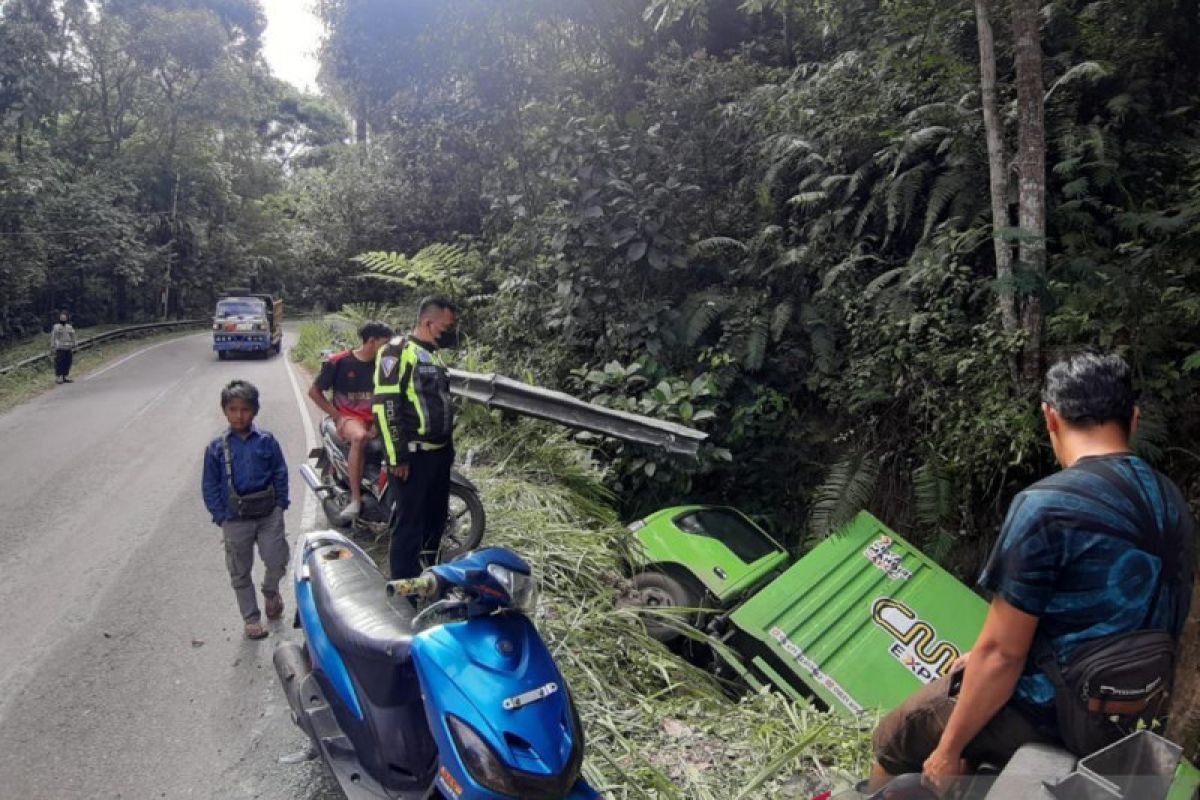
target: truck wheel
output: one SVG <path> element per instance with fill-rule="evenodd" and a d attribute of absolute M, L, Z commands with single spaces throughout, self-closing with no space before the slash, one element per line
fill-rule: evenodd
<path fill-rule="evenodd" d="M 660 572 L 648 571 L 635 574 L 632 578 L 632 583 L 639 593 L 642 607 L 654 609 L 685 608 L 697 608 L 700 604 L 700 598 L 698 593 L 675 578 Z M 676 628 L 655 615 L 644 615 L 643 621 L 648 633 L 654 638 L 664 643 L 675 640 L 681 635 Z M 680 622 L 691 622 L 687 618 L 680 616 Z"/>
<path fill-rule="evenodd" d="M 218 359 L 222 361 L 228 360 L 228 351 L 218 351 L 217 354 Z"/>

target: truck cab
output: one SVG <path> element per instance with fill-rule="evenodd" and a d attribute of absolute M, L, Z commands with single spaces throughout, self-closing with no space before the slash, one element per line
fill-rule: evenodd
<path fill-rule="evenodd" d="M 227 359 L 230 353 L 239 352 L 255 353 L 267 357 L 273 352 L 277 353 L 281 351 L 283 308 L 282 300 L 269 294 L 251 292 L 247 289 L 232 289 L 226 291 L 217 302 L 213 322 L 213 349 L 221 360 Z"/>

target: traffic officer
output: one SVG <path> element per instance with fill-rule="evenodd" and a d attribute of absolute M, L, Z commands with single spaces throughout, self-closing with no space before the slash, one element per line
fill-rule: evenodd
<path fill-rule="evenodd" d="M 435 296 L 421 300 L 415 325 L 409 335 L 395 337 L 377 354 L 373 408 L 392 478 L 390 490 L 398 492 L 398 509 L 393 520 L 389 553 L 391 579 L 417 576 L 421 570 L 420 555 L 422 550 L 437 551 L 448 513 L 451 468 L 453 461 L 453 414 L 446 368 L 438 352 L 440 348 L 457 348 L 457 307 L 445 297 Z"/>

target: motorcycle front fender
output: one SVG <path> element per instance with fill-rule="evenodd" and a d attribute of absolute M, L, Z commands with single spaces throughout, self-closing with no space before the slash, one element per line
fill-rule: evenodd
<path fill-rule="evenodd" d="M 476 486 L 456 469 L 451 469 L 451 483 L 458 485 L 478 494 L 479 492 Z"/>

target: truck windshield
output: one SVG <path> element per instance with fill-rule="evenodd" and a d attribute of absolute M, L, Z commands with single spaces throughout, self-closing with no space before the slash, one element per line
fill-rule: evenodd
<path fill-rule="evenodd" d="M 738 513 L 728 509 L 708 508 L 682 514 L 674 519 L 674 523 L 679 529 L 692 534 L 713 538 L 723 543 L 744 562 L 752 563 L 770 554 L 778 551 L 778 547 L 759 529 Z"/>
<path fill-rule="evenodd" d="M 265 316 L 265 306 L 262 301 L 254 299 L 231 299 L 218 302 L 216 314 L 218 317 L 241 316 Z"/>

